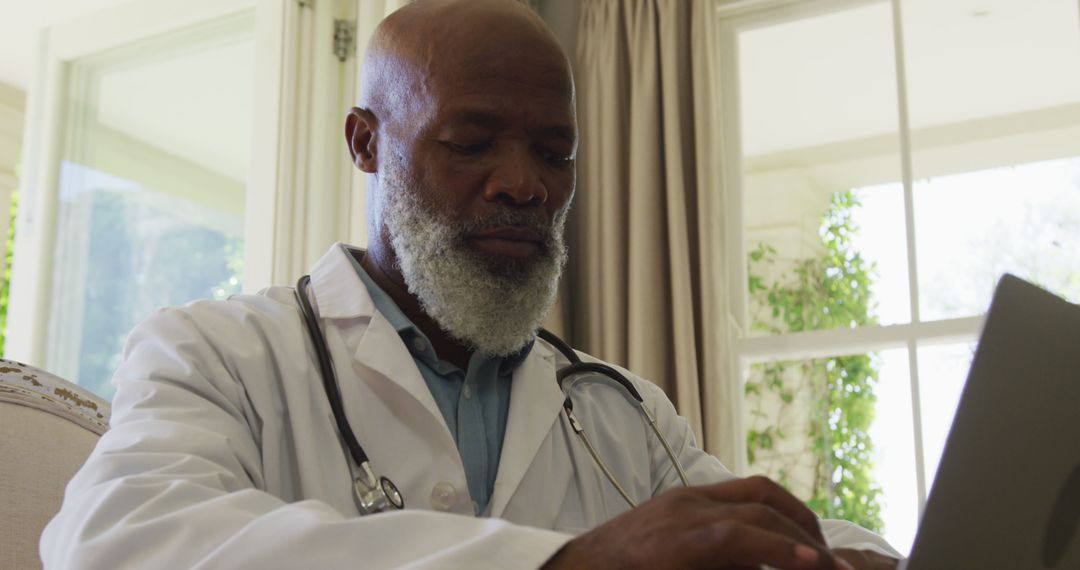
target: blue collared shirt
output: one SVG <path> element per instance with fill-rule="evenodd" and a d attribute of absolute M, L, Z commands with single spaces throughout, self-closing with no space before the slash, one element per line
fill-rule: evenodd
<path fill-rule="evenodd" d="M 464 466 L 469 493 L 473 501 L 476 514 L 486 513 L 496 479 L 508 414 L 512 374 L 530 352 L 532 343 L 524 347 L 518 354 L 508 357 L 487 357 L 475 352 L 470 356 L 467 371 L 439 358 L 429 340 L 364 270 L 351 253 L 349 257 L 367 289 L 376 308 L 396 330 L 410 352 L 441 413 L 455 441 Z"/>

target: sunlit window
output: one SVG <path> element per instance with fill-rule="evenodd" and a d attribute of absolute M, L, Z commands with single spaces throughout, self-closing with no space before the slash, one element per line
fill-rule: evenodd
<path fill-rule="evenodd" d="M 745 276 L 743 335 L 736 348 L 745 373 L 743 410 L 749 470 L 778 478 L 822 515 L 848 519 L 879 531 L 903 552 L 910 549 L 919 517 L 933 480 L 994 288 L 1003 272 L 1017 274 L 1075 302 L 1080 301 L 1080 72 L 1080 16 L 1076 2 L 985 0 L 975 11 L 966 3 L 899 0 L 900 22 L 894 20 L 893 2 L 806 2 L 721 18 L 723 82 L 739 96 L 725 101 L 739 121 L 725 121 L 723 137 L 740 142 L 724 163 L 742 166 L 736 193 L 745 259 L 731 261 L 732 272 Z"/>
<path fill-rule="evenodd" d="M 44 367 L 107 398 L 112 396 L 111 376 L 119 363 L 127 332 L 160 307 L 183 304 L 198 299 L 222 299 L 242 289 L 245 200 L 252 117 L 246 112 L 253 97 L 254 18 L 245 15 L 155 38 L 74 61 L 70 69 L 72 80 L 65 104 L 66 117 L 63 149 L 58 169 L 56 230 L 52 245 L 51 290 Z"/>

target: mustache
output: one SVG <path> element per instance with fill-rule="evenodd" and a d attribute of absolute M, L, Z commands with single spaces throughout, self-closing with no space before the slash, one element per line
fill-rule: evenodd
<path fill-rule="evenodd" d="M 523 210 L 501 209 L 492 214 L 475 216 L 471 219 L 456 224 L 457 238 L 464 243 L 468 235 L 478 232 L 505 227 L 513 227 L 531 230 L 541 236 L 545 245 L 549 247 L 554 246 L 556 228 L 561 222 L 561 213 L 553 219 L 549 219 L 542 212 L 535 210 Z"/>

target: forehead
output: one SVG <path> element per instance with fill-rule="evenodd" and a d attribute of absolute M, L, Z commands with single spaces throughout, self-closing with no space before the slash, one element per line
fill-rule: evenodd
<path fill-rule="evenodd" d="M 470 84 L 511 88 L 514 84 L 573 99 L 573 85 L 568 61 L 558 46 L 548 42 L 523 42 L 520 38 L 506 39 L 497 36 L 486 38 L 472 38 L 459 35 L 450 35 L 428 45 L 429 53 L 422 70 L 431 78 L 448 86 L 467 89 Z"/>
<path fill-rule="evenodd" d="M 514 115 L 540 115 L 548 122 L 559 122 L 574 126 L 574 85 L 566 61 L 561 55 L 517 49 L 493 50 L 479 45 L 479 49 L 463 49 L 448 57 L 441 57 L 438 65 L 429 68 L 425 84 L 428 100 L 442 119 L 496 126 Z"/>
<path fill-rule="evenodd" d="M 429 127 L 436 130 L 445 128 L 456 129 L 479 129 L 484 132 L 524 131 L 531 137 L 548 140 L 561 140 L 573 145 L 577 139 L 577 130 L 572 108 L 557 97 L 546 103 L 516 101 L 511 105 L 509 98 L 495 104 L 475 100 L 457 101 L 441 106 L 435 114 Z"/>

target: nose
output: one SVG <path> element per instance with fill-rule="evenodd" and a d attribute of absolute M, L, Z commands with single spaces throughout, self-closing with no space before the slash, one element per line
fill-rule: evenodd
<path fill-rule="evenodd" d="M 484 190 L 484 198 L 489 201 L 500 202 L 510 206 L 521 207 L 540 206 L 548 200 L 548 193 L 535 160 L 530 149 L 524 145 L 514 145 L 496 158 L 499 160 L 487 179 Z"/>

